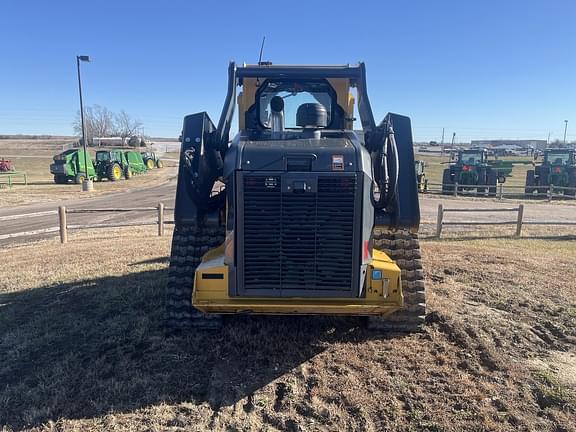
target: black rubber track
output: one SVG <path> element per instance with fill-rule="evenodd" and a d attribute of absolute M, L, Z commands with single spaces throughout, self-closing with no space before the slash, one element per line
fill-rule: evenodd
<path fill-rule="evenodd" d="M 192 327 L 210 329 L 217 329 L 221 327 L 221 316 L 212 314 L 203 314 L 192 306 L 192 295 L 195 270 L 200 263 L 202 257 L 207 251 L 216 247 L 223 243 L 225 234 L 224 228 L 209 228 L 181 225 L 176 225 L 174 230 L 166 293 L 166 307 L 167 315 L 166 326 L 169 333 L 177 332 Z"/>
<path fill-rule="evenodd" d="M 372 329 L 402 332 L 414 332 L 421 331 L 425 322 L 426 310 L 426 298 L 423 268 L 418 236 L 406 230 L 388 231 L 381 231 L 375 230 L 373 238 L 375 248 L 385 253 L 398 264 L 401 270 L 402 287 L 404 298 L 404 309 L 385 317 L 368 317 L 368 326 Z"/>

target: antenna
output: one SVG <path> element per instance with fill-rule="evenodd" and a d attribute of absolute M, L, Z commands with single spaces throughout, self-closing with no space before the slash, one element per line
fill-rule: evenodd
<path fill-rule="evenodd" d="M 263 50 L 265 42 L 265 35 L 262 40 L 262 44 L 261 45 L 259 57 L 258 64 L 260 65 L 262 61 Z"/>

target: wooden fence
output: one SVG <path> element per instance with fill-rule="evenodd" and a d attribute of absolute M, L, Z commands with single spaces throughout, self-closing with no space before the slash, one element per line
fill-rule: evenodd
<path fill-rule="evenodd" d="M 487 226 L 510 225 L 516 225 L 515 237 L 520 237 L 522 232 L 523 225 L 544 225 L 567 226 L 576 226 L 576 221 L 524 221 L 524 205 L 520 204 L 518 207 L 508 208 L 444 208 L 443 204 L 439 204 L 438 209 L 436 225 L 436 237 L 441 238 L 444 226 Z M 515 219 L 500 221 L 444 221 L 444 213 L 463 213 L 461 212 L 472 213 L 478 213 L 482 212 L 497 213 L 501 212 L 508 213 L 516 213 Z"/>
<path fill-rule="evenodd" d="M 67 243 L 69 230 L 84 229 L 109 228 L 157 225 L 158 229 L 158 236 L 162 237 L 165 233 L 165 225 L 170 224 L 174 224 L 174 220 L 166 220 L 165 215 L 165 211 L 172 211 L 175 209 L 165 207 L 164 203 L 160 203 L 155 207 L 121 208 L 103 208 L 81 209 L 68 209 L 64 206 L 58 207 L 59 223 L 60 243 Z M 156 213 L 156 220 L 147 222 L 121 222 L 103 223 L 81 224 L 72 225 L 68 224 L 68 214 L 75 214 L 98 213 L 125 213 L 127 212 L 152 212 Z"/>
<path fill-rule="evenodd" d="M 58 215 L 58 225 L 46 228 L 0 235 L 1 240 L 59 232 L 61 243 L 66 243 L 68 239 L 68 230 L 100 228 L 107 228 L 156 225 L 158 228 L 158 236 L 164 236 L 165 232 L 165 226 L 174 224 L 174 220 L 167 220 L 164 213 L 175 210 L 166 206 L 160 202 L 156 207 L 118 208 L 69 209 L 64 206 L 58 207 L 58 210 L 52 210 L 32 213 L 4 216 L 0 217 L 0 222 L 5 221 L 18 220 L 53 215 Z M 154 212 L 157 219 L 153 221 L 127 222 L 94 223 L 88 224 L 68 224 L 68 215 L 76 214 L 99 213 L 112 213 L 141 212 Z"/>
<path fill-rule="evenodd" d="M 507 185 L 504 183 L 499 183 L 495 186 L 480 185 L 480 186 L 461 185 L 457 183 L 449 184 L 426 182 L 426 186 L 423 193 L 448 195 L 457 197 L 458 196 L 490 197 L 500 199 L 508 198 L 513 199 L 540 198 L 550 201 L 555 198 L 562 199 L 576 200 L 576 188 L 572 187 L 563 187 L 552 185 L 541 187 L 534 187 L 534 193 L 526 193 L 526 186 L 519 186 Z M 478 188 L 484 189 L 484 192 L 478 192 Z M 493 189 L 491 193 L 489 189 Z"/>
<path fill-rule="evenodd" d="M 174 220 L 166 220 L 165 213 L 175 209 L 166 207 L 160 202 L 156 207 L 119 208 L 68 209 L 64 206 L 60 206 L 57 210 L 52 210 L 26 214 L 12 215 L 0 217 L 0 222 L 5 221 L 53 215 L 58 215 L 58 226 L 51 227 L 22 232 L 0 235 L 0 240 L 51 233 L 59 232 L 61 244 L 68 242 L 68 230 L 147 226 L 156 225 L 158 236 L 162 237 L 165 233 L 165 226 L 174 224 Z M 436 223 L 436 237 L 441 238 L 444 227 L 449 226 L 485 226 L 512 225 L 516 227 L 515 235 L 520 238 L 523 225 L 541 225 L 576 226 L 576 221 L 524 221 L 524 205 L 520 203 L 519 207 L 495 208 L 444 208 L 443 204 L 439 204 Z M 148 212 L 156 214 L 155 220 L 135 222 L 134 221 L 122 222 L 75 224 L 68 224 L 68 216 L 76 214 L 103 213 L 125 213 L 128 212 Z M 448 221 L 444 220 L 445 213 L 486 213 L 484 212 L 499 213 L 515 213 L 514 219 L 499 221 Z"/>
<path fill-rule="evenodd" d="M 24 186 L 28 184 L 27 177 L 27 173 L 20 171 L 11 171 L 5 172 L 0 173 L 0 187 L 5 187 L 6 185 L 11 188 L 14 183 L 14 178 L 20 178 L 23 182 Z"/>

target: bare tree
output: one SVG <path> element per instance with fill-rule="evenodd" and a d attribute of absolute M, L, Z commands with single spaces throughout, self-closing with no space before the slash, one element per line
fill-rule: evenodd
<path fill-rule="evenodd" d="M 122 138 L 124 143 L 127 139 L 133 136 L 136 136 L 139 130 L 142 126 L 142 122 L 141 122 L 133 118 L 123 110 L 114 116 L 115 124 L 115 131 L 116 135 Z"/>
<path fill-rule="evenodd" d="M 94 105 L 94 106 L 84 108 L 84 121 L 85 125 L 87 142 L 91 143 L 94 137 L 108 137 L 113 135 L 115 126 L 115 117 L 114 113 L 105 107 Z M 73 124 L 73 128 L 76 134 L 82 135 L 82 127 L 80 114 L 79 111 Z"/>

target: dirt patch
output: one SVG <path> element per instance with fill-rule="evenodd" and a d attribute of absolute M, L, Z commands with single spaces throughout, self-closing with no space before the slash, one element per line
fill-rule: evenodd
<path fill-rule="evenodd" d="M 163 295 L 170 240 L 150 237 L 147 230 L 122 230 L 82 234 L 66 245 L 45 241 L 1 250 L 0 305 L 0 424 L 9 430 L 283 430 L 302 431 L 329 430 L 426 430 L 431 431 L 498 430 L 575 431 L 576 415 L 571 380 L 576 349 L 576 243 L 572 241 L 520 240 L 477 240 L 464 243 L 427 241 L 423 246 L 429 292 L 430 311 L 425 332 L 412 335 L 377 334 L 367 331 L 360 318 L 274 317 L 229 317 L 221 334 L 194 332 L 165 339 L 163 331 Z M 98 259 L 84 259 L 87 240 Z"/>

